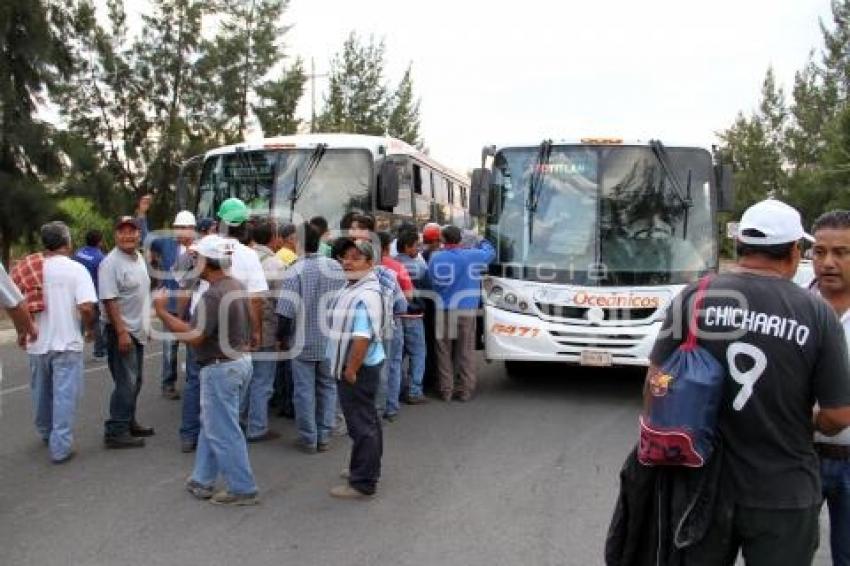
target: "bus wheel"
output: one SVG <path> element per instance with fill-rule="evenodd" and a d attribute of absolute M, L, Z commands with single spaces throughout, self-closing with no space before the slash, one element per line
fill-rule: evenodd
<path fill-rule="evenodd" d="M 531 364 L 527 362 L 515 361 L 505 361 L 504 364 L 506 373 L 509 378 L 516 381 L 520 381 L 528 378 L 530 374 Z"/>

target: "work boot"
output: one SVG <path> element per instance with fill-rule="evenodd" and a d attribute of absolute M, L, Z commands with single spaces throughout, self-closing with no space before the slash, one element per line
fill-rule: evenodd
<path fill-rule="evenodd" d="M 129 434 L 134 437 L 149 437 L 154 435 L 156 433 L 152 427 L 147 427 L 143 426 L 136 422 L 131 422 Z"/>
<path fill-rule="evenodd" d="M 210 498 L 210 503 L 221 505 L 229 505 L 240 506 L 255 505 L 259 503 L 259 501 L 257 493 L 245 494 L 234 494 L 222 489 Z"/>
<path fill-rule="evenodd" d="M 334 498 L 355 500 L 362 499 L 371 499 L 375 494 L 366 494 L 346 484 L 334 487 L 330 491 L 330 495 Z"/>

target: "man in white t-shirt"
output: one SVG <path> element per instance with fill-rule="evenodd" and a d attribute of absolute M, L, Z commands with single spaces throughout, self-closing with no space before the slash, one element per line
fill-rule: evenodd
<path fill-rule="evenodd" d="M 812 230 L 816 240 L 813 247 L 813 265 L 816 278 L 810 287 L 830 304 L 839 316 L 844 327 L 846 338 L 850 347 L 850 211 L 834 211 L 826 213 L 817 219 Z M 815 433 L 815 446 L 820 458 L 821 476 L 824 498 L 829 509 L 831 537 L 831 550 L 833 563 L 838 566 L 850 565 L 850 427 L 833 436 Z"/>
<path fill-rule="evenodd" d="M 86 337 L 92 336 L 97 297 L 92 280 L 85 267 L 69 258 L 71 251 L 71 240 L 69 228 L 63 222 L 51 222 L 41 227 L 41 238 L 43 246 L 43 293 L 45 309 L 35 315 L 36 323 L 40 330 L 36 339 L 27 345 L 31 375 L 32 397 L 36 428 L 43 441 L 48 444 L 51 458 L 55 464 L 66 462 L 73 457 L 73 430 L 76 408 L 83 391 L 83 354 L 84 338 L 81 332 L 81 323 L 87 328 Z"/>

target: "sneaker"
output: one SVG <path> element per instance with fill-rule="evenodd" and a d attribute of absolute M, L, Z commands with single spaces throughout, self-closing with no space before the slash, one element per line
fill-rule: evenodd
<path fill-rule="evenodd" d="M 257 443 L 266 441 L 279 439 L 281 437 L 280 433 L 269 429 L 261 435 L 256 437 L 246 437 L 247 443 Z"/>
<path fill-rule="evenodd" d="M 324 441 L 326 442 L 319 442 L 317 446 L 317 451 L 320 452 L 327 452 L 330 450 L 331 446 L 329 441 Z"/>
<path fill-rule="evenodd" d="M 259 503 L 258 495 L 257 493 L 241 494 L 233 494 L 226 490 L 222 490 L 214 494 L 209 500 L 211 503 L 219 505 L 227 505 L 242 506 L 255 505 Z"/>
<path fill-rule="evenodd" d="M 206 486 L 190 478 L 186 483 L 186 488 L 188 492 L 198 499 L 207 500 L 213 497 L 214 491 L 213 486 Z"/>
<path fill-rule="evenodd" d="M 302 452 L 306 454 L 315 454 L 318 450 L 317 445 L 306 443 L 300 440 L 296 440 L 294 444 L 295 448 Z"/>
<path fill-rule="evenodd" d="M 167 399 L 172 400 L 179 400 L 181 397 L 180 392 L 173 386 L 169 386 L 162 389 L 162 396 Z"/>
<path fill-rule="evenodd" d="M 197 440 L 191 440 L 185 439 L 187 440 L 181 440 L 181 453 L 190 453 L 195 451 L 197 447 Z"/>
<path fill-rule="evenodd" d="M 126 434 L 115 436 L 105 436 L 104 441 L 105 447 L 109 449 L 140 448 L 145 446 L 145 442 L 144 438 L 139 438 L 131 436 L 128 432 Z"/>
<path fill-rule="evenodd" d="M 409 405 L 417 405 L 426 404 L 429 402 L 428 398 L 423 395 L 418 395 L 414 396 L 407 396 L 404 400 L 405 403 Z"/>
<path fill-rule="evenodd" d="M 438 397 L 444 402 L 450 402 L 452 398 L 452 394 L 450 393 L 441 392 Z"/>
<path fill-rule="evenodd" d="M 460 402 L 465 403 L 469 402 L 471 399 L 471 395 L 466 393 L 459 392 L 455 392 L 452 396 L 452 399 Z"/>
<path fill-rule="evenodd" d="M 375 494 L 366 494 L 346 484 L 334 487 L 330 491 L 330 495 L 335 498 L 352 500 L 363 499 L 371 499 Z"/>
<path fill-rule="evenodd" d="M 398 416 L 398 413 L 386 413 L 383 415 L 383 419 L 389 423 L 393 423 L 397 420 Z"/>
<path fill-rule="evenodd" d="M 342 479 L 349 480 L 351 476 L 350 474 L 350 470 L 349 469 L 345 469 L 340 472 L 340 478 Z"/>
<path fill-rule="evenodd" d="M 147 427 L 143 426 L 135 422 L 131 422 L 130 427 L 129 434 L 134 437 L 149 437 L 154 435 L 156 433 L 152 427 Z"/>
<path fill-rule="evenodd" d="M 75 457 L 76 453 L 73 449 L 64 456 L 58 459 L 52 459 L 53 464 L 60 465 L 66 463 Z"/>

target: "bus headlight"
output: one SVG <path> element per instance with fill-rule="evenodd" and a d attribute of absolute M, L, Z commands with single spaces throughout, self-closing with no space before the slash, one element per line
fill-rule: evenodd
<path fill-rule="evenodd" d="M 530 301 L 520 293 L 513 291 L 506 291 L 501 285 L 493 285 L 490 289 L 486 296 L 488 301 L 493 306 L 505 310 L 516 312 L 528 312 L 530 309 Z"/>

